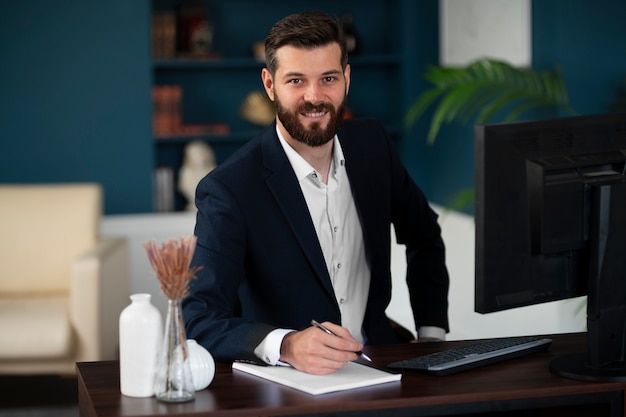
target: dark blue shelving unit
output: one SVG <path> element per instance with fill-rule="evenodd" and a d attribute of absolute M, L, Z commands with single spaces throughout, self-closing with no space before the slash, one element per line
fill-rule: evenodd
<path fill-rule="evenodd" d="M 208 20 L 212 22 L 214 30 L 212 50 L 217 58 L 205 59 L 176 58 L 153 60 L 153 85 L 180 85 L 183 91 L 182 108 L 183 123 L 218 123 L 228 125 L 229 134 L 223 135 L 180 135 L 154 138 L 155 167 L 169 167 L 177 175 L 185 145 L 194 140 L 203 140 L 211 146 L 215 153 L 219 164 L 241 145 L 261 131 L 262 127 L 250 124 L 240 117 L 239 108 L 246 96 L 255 90 L 263 91 L 260 74 L 264 64 L 252 56 L 252 44 L 262 40 L 273 23 L 280 18 L 294 12 L 315 9 L 323 10 L 332 15 L 340 16 L 347 12 L 352 14 L 358 37 L 358 53 L 349 57 L 352 68 L 352 82 L 347 105 L 356 117 L 376 118 L 384 123 L 395 140 L 401 141 L 403 132 L 401 127 L 405 104 L 411 92 L 402 85 L 403 71 L 408 61 L 412 60 L 412 52 L 405 49 L 409 44 L 401 39 L 412 31 L 401 27 L 404 23 L 403 15 L 413 9 L 410 0 L 357 0 L 319 1 L 312 5 L 310 1 L 297 0 L 292 2 L 272 1 L 270 7 L 248 0 L 211 0 L 204 3 Z M 153 11 L 175 11 L 178 3 L 165 0 L 153 0 Z M 182 206 L 179 200 L 176 209 Z"/>

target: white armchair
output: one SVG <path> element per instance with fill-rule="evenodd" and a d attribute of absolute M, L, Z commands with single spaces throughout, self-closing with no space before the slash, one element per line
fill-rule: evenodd
<path fill-rule="evenodd" d="M 120 312 L 129 302 L 129 265 L 128 244 L 124 238 L 99 238 L 99 229 L 103 203 L 103 190 L 97 183 L 75 184 L 0 184 L 0 374 L 74 374 L 75 362 L 116 359 L 118 355 L 118 320 Z"/>

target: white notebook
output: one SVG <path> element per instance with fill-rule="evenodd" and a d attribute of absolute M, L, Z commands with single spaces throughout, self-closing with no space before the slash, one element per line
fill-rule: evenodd
<path fill-rule="evenodd" d="M 313 375 L 302 372 L 288 366 L 265 366 L 239 362 L 234 362 L 231 368 L 244 372 L 287 386 L 315 395 L 397 381 L 401 379 L 401 373 L 392 373 L 356 362 L 349 362 L 346 366 L 335 373 L 327 375 Z"/>

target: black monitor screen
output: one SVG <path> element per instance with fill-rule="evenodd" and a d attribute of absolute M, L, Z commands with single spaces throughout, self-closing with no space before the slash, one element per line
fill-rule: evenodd
<path fill-rule="evenodd" d="M 606 374 L 625 374 L 626 334 L 626 114 L 607 114 L 518 123 L 484 125 L 475 127 L 476 150 L 476 223 L 475 260 L 476 264 L 475 309 L 481 314 L 584 295 L 588 295 L 588 351 L 582 365 L 586 368 L 611 368 L 606 372 L 601 371 L 598 379 L 605 379 Z"/>

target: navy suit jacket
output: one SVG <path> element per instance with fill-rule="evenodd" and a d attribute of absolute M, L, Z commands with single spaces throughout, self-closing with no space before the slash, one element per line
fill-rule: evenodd
<path fill-rule="evenodd" d="M 192 265 L 203 265 L 190 286 L 190 295 L 182 301 L 188 339 L 192 338 L 207 348 L 217 360 L 226 361 L 236 359 L 256 360 L 253 350 L 270 331 L 276 328 L 303 329 L 310 325 L 311 319 L 341 323 L 341 316 L 317 236 L 297 179 L 280 143 L 274 125 L 250 141 L 200 182 L 196 192 L 197 217 L 195 233 L 198 239 Z M 337 134 L 344 153 L 347 172 L 362 226 L 367 258 L 371 269 L 371 283 L 363 330 L 368 344 L 398 343 L 385 313 L 391 297 L 390 250 L 390 225 L 394 224 L 398 242 L 407 245 L 407 280 L 416 326 L 430 325 L 448 329 L 447 306 L 448 282 L 444 249 L 437 218 L 423 194 L 406 172 L 392 143 L 379 123 L 367 120 L 346 120 Z"/>

